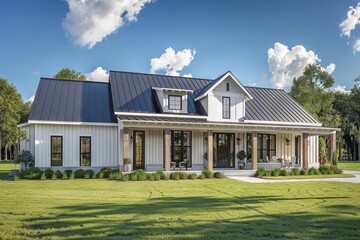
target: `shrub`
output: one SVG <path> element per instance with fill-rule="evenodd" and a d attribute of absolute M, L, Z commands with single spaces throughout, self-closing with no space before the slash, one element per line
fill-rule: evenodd
<path fill-rule="evenodd" d="M 140 169 L 137 170 L 133 173 L 137 176 L 137 180 L 140 181 L 145 181 L 147 178 L 147 176 L 144 170 Z"/>
<path fill-rule="evenodd" d="M 33 167 L 34 165 L 34 158 L 30 151 L 26 150 L 22 150 L 19 155 L 16 156 L 15 161 L 17 163 L 21 163 L 25 165 L 25 169 L 27 169 L 29 167 Z"/>
<path fill-rule="evenodd" d="M 268 169 L 264 171 L 266 172 L 264 173 L 266 177 L 267 176 L 271 176 L 272 170 Z"/>
<path fill-rule="evenodd" d="M 222 172 L 214 172 L 213 177 L 215 178 L 222 179 L 220 178 L 225 178 L 224 173 Z"/>
<path fill-rule="evenodd" d="M 172 172 L 170 175 L 170 179 L 175 180 L 179 180 L 180 179 L 180 175 L 179 172 Z"/>
<path fill-rule="evenodd" d="M 46 172 L 42 172 L 40 180 L 41 179 L 42 180 L 46 180 L 47 179 L 45 173 Z"/>
<path fill-rule="evenodd" d="M 85 176 L 85 170 L 81 169 L 77 169 L 74 173 L 75 178 L 84 178 Z"/>
<path fill-rule="evenodd" d="M 316 173 L 316 169 L 313 167 L 311 167 L 308 171 L 309 175 L 315 175 Z"/>
<path fill-rule="evenodd" d="M 85 171 L 85 176 L 86 174 L 90 177 L 88 178 L 93 178 L 94 174 L 95 175 L 93 170 L 91 169 L 89 169 Z"/>
<path fill-rule="evenodd" d="M 122 178 L 122 174 L 118 171 L 112 171 L 109 176 L 109 179 L 112 180 L 121 180 Z"/>
<path fill-rule="evenodd" d="M 155 178 L 154 174 L 150 174 L 148 180 L 150 181 L 154 181 L 155 179 Z"/>
<path fill-rule="evenodd" d="M 213 175 L 211 171 L 206 168 L 204 170 L 203 168 L 202 174 L 206 175 L 205 176 L 205 178 L 213 178 Z"/>
<path fill-rule="evenodd" d="M 187 179 L 188 178 L 188 174 L 185 172 L 179 172 L 179 175 L 180 179 Z"/>
<path fill-rule="evenodd" d="M 198 179 L 205 179 L 206 177 L 204 173 L 202 172 L 198 177 Z"/>
<path fill-rule="evenodd" d="M 64 172 L 62 176 L 63 181 L 64 180 L 67 180 L 68 178 L 68 176 L 66 172 Z"/>
<path fill-rule="evenodd" d="M 271 176 L 278 177 L 280 175 L 281 171 L 281 169 L 279 168 L 274 168 L 276 169 L 272 169 L 271 172 Z"/>
<path fill-rule="evenodd" d="M 157 171 L 156 174 L 159 174 L 161 179 L 164 180 L 166 176 L 166 174 L 162 171 Z"/>
<path fill-rule="evenodd" d="M 188 175 L 188 179 L 196 180 L 195 179 L 197 178 L 197 174 L 195 173 L 191 173 Z"/>
<path fill-rule="evenodd" d="M 84 179 L 90 179 L 90 174 L 86 172 L 85 171 Z"/>
<path fill-rule="evenodd" d="M 97 174 L 94 173 L 91 178 L 94 179 L 96 179 L 97 178 Z"/>
<path fill-rule="evenodd" d="M 343 172 L 344 171 L 337 166 L 333 165 L 331 166 L 330 167 L 331 171 L 335 174 L 342 174 Z"/>
<path fill-rule="evenodd" d="M 306 175 L 304 176 L 309 175 L 309 169 L 308 168 L 304 168 L 300 170 L 300 175 Z"/>
<path fill-rule="evenodd" d="M 289 176 L 289 172 L 287 170 L 283 169 L 281 169 L 280 176 Z"/>
<path fill-rule="evenodd" d="M 75 175 L 74 172 L 71 172 L 70 176 L 69 174 L 69 179 L 72 179 L 70 180 L 75 179 Z"/>
<path fill-rule="evenodd" d="M 167 173 L 166 175 L 165 173 L 164 180 L 170 180 L 170 177 Z"/>
<path fill-rule="evenodd" d="M 134 173 L 133 172 L 130 176 L 130 180 L 133 181 L 137 181 L 137 175 Z"/>
<path fill-rule="evenodd" d="M 55 172 L 56 178 L 61 179 L 63 177 L 63 173 L 59 170 L 58 170 Z"/>
<path fill-rule="evenodd" d="M 36 167 L 31 167 L 25 170 L 20 173 L 20 177 L 24 179 L 40 179 L 42 175 L 42 172 L 40 168 Z"/>
<path fill-rule="evenodd" d="M 20 179 L 19 175 L 14 175 L 13 181 L 14 180 L 15 181 L 19 181 Z"/>
<path fill-rule="evenodd" d="M 104 178 L 104 173 L 100 170 L 97 175 L 97 177 L 101 179 Z"/>
<path fill-rule="evenodd" d="M 103 173 L 103 178 L 109 178 L 110 172 L 111 174 L 111 169 L 107 167 L 103 167 L 103 169 L 102 167 L 100 171 Z"/>
<path fill-rule="evenodd" d="M 70 175 L 74 172 L 71 170 L 66 170 L 65 169 L 64 174 L 66 174 L 69 179 Z"/>
<path fill-rule="evenodd" d="M 130 158 L 124 158 L 123 160 L 124 164 L 131 164 L 131 162 Z"/>
<path fill-rule="evenodd" d="M 291 171 L 291 175 L 296 176 L 300 175 L 300 170 L 297 168 L 292 168 Z"/>
<path fill-rule="evenodd" d="M 160 174 L 156 173 L 154 175 L 154 180 L 156 181 L 160 181 L 161 179 L 161 178 Z"/>
<path fill-rule="evenodd" d="M 337 166 L 338 164 L 339 151 L 336 149 L 333 153 L 332 161 L 332 165 Z"/>
<path fill-rule="evenodd" d="M 52 176 L 54 173 L 54 171 L 52 169 L 48 168 L 45 170 L 45 174 L 46 178 L 52 178 Z"/>
<path fill-rule="evenodd" d="M 51 177 L 52 180 L 57 180 L 57 178 L 56 173 L 53 173 Z"/>
<path fill-rule="evenodd" d="M 129 179 L 129 174 L 124 174 L 122 178 L 122 181 L 128 181 Z"/>
<path fill-rule="evenodd" d="M 255 176 L 258 177 L 263 177 L 265 174 L 265 170 L 266 172 L 265 168 L 260 168 L 256 171 Z"/>
<path fill-rule="evenodd" d="M 321 166 L 320 166 L 318 170 L 319 170 L 321 174 L 326 175 L 326 174 L 330 174 L 330 167 L 328 166 L 323 166 L 325 165 Z"/>

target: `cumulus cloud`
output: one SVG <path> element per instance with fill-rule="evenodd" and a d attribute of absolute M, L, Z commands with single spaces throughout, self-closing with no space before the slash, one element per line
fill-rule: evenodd
<path fill-rule="evenodd" d="M 347 13 L 347 18 L 342 22 L 341 22 L 339 26 L 343 35 L 349 37 L 351 36 L 351 32 L 355 29 L 356 25 L 360 24 L 360 3 L 358 3 L 356 7 L 352 7 L 352 6 L 349 7 L 349 11 Z"/>
<path fill-rule="evenodd" d="M 273 48 L 268 49 L 268 60 L 269 70 L 273 76 L 271 80 L 272 84 L 275 88 L 282 88 L 291 86 L 294 78 L 301 76 L 306 66 L 310 64 L 317 64 L 321 62 L 321 59 L 311 50 L 307 51 L 303 45 L 297 45 L 291 48 L 291 51 L 287 46 L 280 43 L 275 43 Z M 328 65 L 324 70 L 331 74 L 335 69 L 336 64 L 332 64 Z"/>
<path fill-rule="evenodd" d="M 30 102 L 28 103 L 33 103 L 35 99 L 35 95 L 31 96 L 28 100 L 24 101 L 27 103 Z"/>
<path fill-rule="evenodd" d="M 332 63 L 328 65 L 325 69 L 323 68 L 321 68 L 329 74 L 331 74 L 335 71 L 336 65 Z"/>
<path fill-rule="evenodd" d="M 358 39 L 355 43 L 353 47 L 354 51 L 354 54 L 356 52 L 360 52 L 360 39 Z"/>
<path fill-rule="evenodd" d="M 88 74 L 87 75 L 87 80 L 92 81 L 108 82 L 109 78 L 109 73 L 101 67 L 97 67 L 95 70 Z"/>
<path fill-rule="evenodd" d="M 351 92 L 348 90 L 347 91 L 345 85 L 338 85 L 334 88 L 334 92 L 337 92 L 347 94 Z"/>
<path fill-rule="evenodd" d="M 167 75 L 176 76 L 180 76 L 179 71 L 181 71 L 190 64 L 192 60 L 193 60 L 196 53 L 196 51 L 195 50 L 191 51 L 190 49 L 185 49 L 176 53 L 175 54 L 175 50 L 170 47 L 165 50 L 165 52 L 159 58 L 155 58 L 151 59 L 151 68 L 150 72 L 152 73 L 156 73 L 157 71 L 161 70 L 165 71 L 165 74 Z M 186 74 L 187 76 L 191 76 L 191 74 Z"/>
<path fill-rule="evenodd" d="M 187 77 L 192 78 L 192 74 L 184 74 L 183 77 Z"/>
<path fill-rule="evenodd" d="M 137 20 L 137 16 L 144 7 L 145 4 L 151 2 L 151 0 L 99 0 L 95 1 L 91 0 L 67 0 L 69 7 L 69 11 L 63 21 L 63 27 L 76 45 L 83 46 L 87 46 L 91 48 L 97 43 L 102 41 L 107 36 L 113 33 L 127 22 L 132 22 Z"/>

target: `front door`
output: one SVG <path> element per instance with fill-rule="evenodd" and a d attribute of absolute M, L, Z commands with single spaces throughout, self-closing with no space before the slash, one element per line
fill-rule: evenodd
<path fill-rule="evenodd" d="M 217 168 L 233 168 L 234 166 L 234 134 L 230 133 L 214 133 L 215 158 L 214 163 L 214 167 Z"/>
<path fill-rule="evenodd" d="M 134 161 L 133 163 L 134 169 L 145 169 L 145 132 L 143 131 L 139 131 L 135 130 L 134 133 L 134 146 L 133 144 L 134 150 Z"/>

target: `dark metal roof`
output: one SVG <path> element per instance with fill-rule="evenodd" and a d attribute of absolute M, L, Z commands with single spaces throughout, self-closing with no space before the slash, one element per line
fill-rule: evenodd
<path fill-rule="evenodd" d="M 226 72 L 214 80 L 213 80 L 198 93 L 195 98 L 196 98 L 200 96 L 205 93 L 218 82 L 220 81 L 222 77 L 223 77 L 229 72 L 231 72 L 229 71 L 227 72 Z"/>
<path fill-rule="evenodd" d="M 111 87 L 112 98 L 115 112 L 128 112 L 151 113 L 160 113 L 155 99 L 152 95 L 152 87 L 182 89 L 190 89 L 194 91 L 188 94 L 188 111 L 189 115 L 203 115 L 202 111 L 196 110 L 199 108 L 195 106 L 194 99 L 203 88 L 211 82 L 211 80 L 195 78 L 181 77 L 158 75 L 152 74 L 110 71 L 110 75 L 109 80 Z"/>
<path fill-rule="evenodd" d="M 199 118 L 189 118 L 183 117 L 184 118 L 175 117 L 158 117 L 140 116 L 119 116 L 119 119 L 125 121 L 130 121 L 128 122 L 134 121 L 138 121 L 157 122 L 167 122 L 186 123 L 207 123 L 207 119 Z"/>
<path fill-rule="evenodd" d="M 250 94 L 253 98 L 253 99 L 246 102 L 246 106 L 245 110 L 246 112 L 245 119 L 248 120 L 266 121 L 287 122 L 317 124 L 321 123 L 317 120 L 308 112 L 301 106 L 283 90 L 275 89 L 252 87 L 245 87 Z"/>
<path fill-rule="evenodd" d="M 51 79 L 47 78 L 41 78 L 33 105 L 30 113 L 29 120 L 52 121 L 92 122 L 107 123 L 116 123 L 117 121 L 112 106 L 109 85 L 108 83 L 104 83 L 88 81 Z"/>

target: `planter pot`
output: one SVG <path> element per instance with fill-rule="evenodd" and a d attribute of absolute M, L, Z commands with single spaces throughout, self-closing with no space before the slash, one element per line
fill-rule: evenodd
<path fill-rule="evenodd" d="M 132 168 L 131 169 L 131 164 L 125 164 L 124 167 L 124 172 L 131 172 Z"/>
<path fill-rule="evenodd" d="M 244 169 L 246 165 L 246 164 L 245 160 L 240 160 L 239 159 L 238 164 L 239 169 Z"/>

